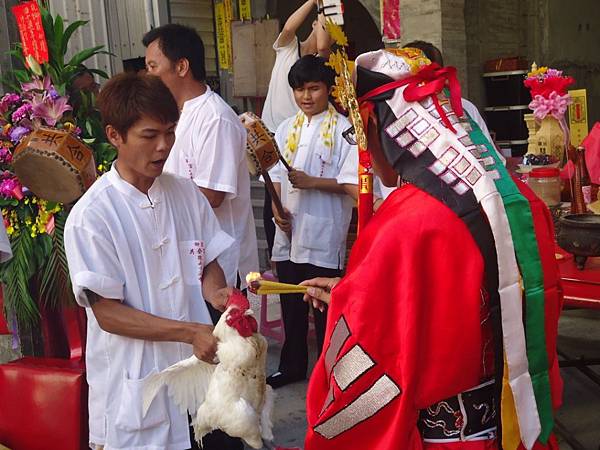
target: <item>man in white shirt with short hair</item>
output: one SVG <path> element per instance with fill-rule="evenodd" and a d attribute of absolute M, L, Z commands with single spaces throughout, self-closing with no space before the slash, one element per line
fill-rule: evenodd
<path fill-rule="evenodd" d="M 117 148 L 118 156 L 110 171 L 97 180 L 72 209 L 65 226 L 65 248 L 76 301 L 86 309 L 88 320 L 86 360 L 89 401 L 90 444 L 92 448 L 174 450 L 198 448 L 192 439 L 187 414 L 182 413 L 163 388 L 153 402 L 145 416 L 142 412 L 143 382 L 148 376 L 192 355 L 209 362 L 214 360 L 216 346 L 211 319 L 205 300 L 221 311 L 231 293 L 217 259 L 232 244 L 233 239 L 222 231 L 209 203 L 190 180 L 161 172 L 175 139 L 174 132 L 179 114 L 175 101 L 167 88 L 158 78 L 147 75 L 120 74 L 108 81 L 97 98 L 108 139 Z M 204 449 L 243 448 L 222 446 L 222 439 L 231 439 L 215 433 L 204 442 Z"/>
<path fill-rule="evenodd" d="M 353 198 L 357 198 L 358 172 L 358 150 L 344 139 L 342 133 L 351 127 L 350 122 L 328 102 L 335 75 L 332 69 L 325 65 L 325 60 L 312 55 L 306 55 L 296 62 L 290 72 L 288 79 L 300 111 L 280 125 L 275 136 L 284 157 L 293 169 L 289 174 L 281 162 L 269 172 L 285 210 L 285 217 L 280 217 L 274 208 L 277 227 L 272 259 L 277 262 L 279 281 L 295 284 L 310 278 L 339 276 L 345 261 L 346 239 L 352 212 Z M 308 351 L 307 347 L 308 305 L 302 301 L 302 295 L 286 294 L 280 296 L 285 334 L 285 341 L 281 351 L 279 370 L 268 377 L 267 381 L 274 389 L 305 378 L 307 374 Z M 326 319 L 326 311 L 314 310 L 318 352 L 322 348 Z"/>
<path fill-rule="evenodd" d="M 228 104 L 205 83 L 206 75 L 203 43 L 196 31 L 183 25 L 169 24 L 150 30 L 142 39 L 146 48 L 146 65 L 149 74 L 158 76 L 171 91 L 181 112 L 176 131 L 176 141 L 170 156 L 165 165 L 165 171 L 192 179 L 205 195 L 213 208 L 223 230 L 234 238 L 235 244 L 218 258 L 229 285 L 235 285 L 239 281 L 244 288 L 246 273 L 258 270 L 258 259 L 256 233 L 250 195 L 250 179 L 246 159 L 246 132 L 238 117 Z"/>

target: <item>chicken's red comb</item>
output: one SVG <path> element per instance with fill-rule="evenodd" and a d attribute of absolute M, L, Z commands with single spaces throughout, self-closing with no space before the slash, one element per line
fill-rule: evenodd
<path fill-rule="evenodd" d="M 250 307 L 249 301 L 246 296 L 244 296 L 242 292 L 236 289 L 234 289 L 231 293 L 228 299 L 226 304 L 226 308 L 233 306 L 242 311 L 242 312 L 248 310 Z"/>

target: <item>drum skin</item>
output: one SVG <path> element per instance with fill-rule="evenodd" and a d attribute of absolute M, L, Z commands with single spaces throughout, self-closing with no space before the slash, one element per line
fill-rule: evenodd
<path fill-rule="evenodd" d="M 252 175 L 257 175 L 269 170 L 276 165 L 280 158 L 279 150 L 273 135 L 259 117 L 249 111 L 240 115 L 240 119 L 247 131 L 247 157 L 249 170 Z"/>
<path fill-rule="evenodd" d="M 90 148 L 66 130 L 41 127 L 24 138 L 17 147 L 13 156 L 13 165 L 15 173 L 23 185 L 29 189 L 37 196 L 45 200 L 63 203 L 71 203 L 78 199 L 92 184 L 96 178 L 96 169 L 93 154 Z"/>

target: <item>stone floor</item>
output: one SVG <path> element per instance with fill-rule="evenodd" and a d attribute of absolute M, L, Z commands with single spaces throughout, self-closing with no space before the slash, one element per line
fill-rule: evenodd
<path fill-rule="evenodd" d="M 558 435 L 561 450 L 600 450 L 600 388 L 576 368 L 565 368 L 561 370 L 565 382 L 563 406 L 558 414 L 558 419 L 566 431 L 578 441 L 580 447 L 569 445 L 564 436 Z M 302 447 L 306 428 L 305 411 L 305 397 L 307 382 L 291 384 L 277 390 L 277 394 L 274 424 L 275 445 L 286 447 Z M 588 358 L 600 358 L 600 311 L 569 310 L 563 312 L 560 322 L 559 337 L 559 350 L 566 353 L 572 358 L 584 355 Z M 269 339 L 268 367 L 269 373 L 276 371 L 281 347 L 277 341 Z M 310 344 L 312 351 L 310 362 L 314 363 L 315 355 L 315 344 L 313 339 Z M 594 371 L 600 375 L 600 366 L 595 366 Z"/>

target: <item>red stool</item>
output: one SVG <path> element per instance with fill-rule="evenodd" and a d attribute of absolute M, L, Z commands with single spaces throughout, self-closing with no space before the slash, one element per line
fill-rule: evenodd
<path fill-rule="evenodd" d="M 63 315 L 69 341 L 70 359 L 26 357 L 0 366 L 0 397 L 2 404 L 0 411 L 0 443 L 13 450 L 44 450 L 48 449 L 77 450 L 88 448 L 88 422 L 87 387 L 83 354 L 85 315 L 83 308 L 65 308 Z"/>

